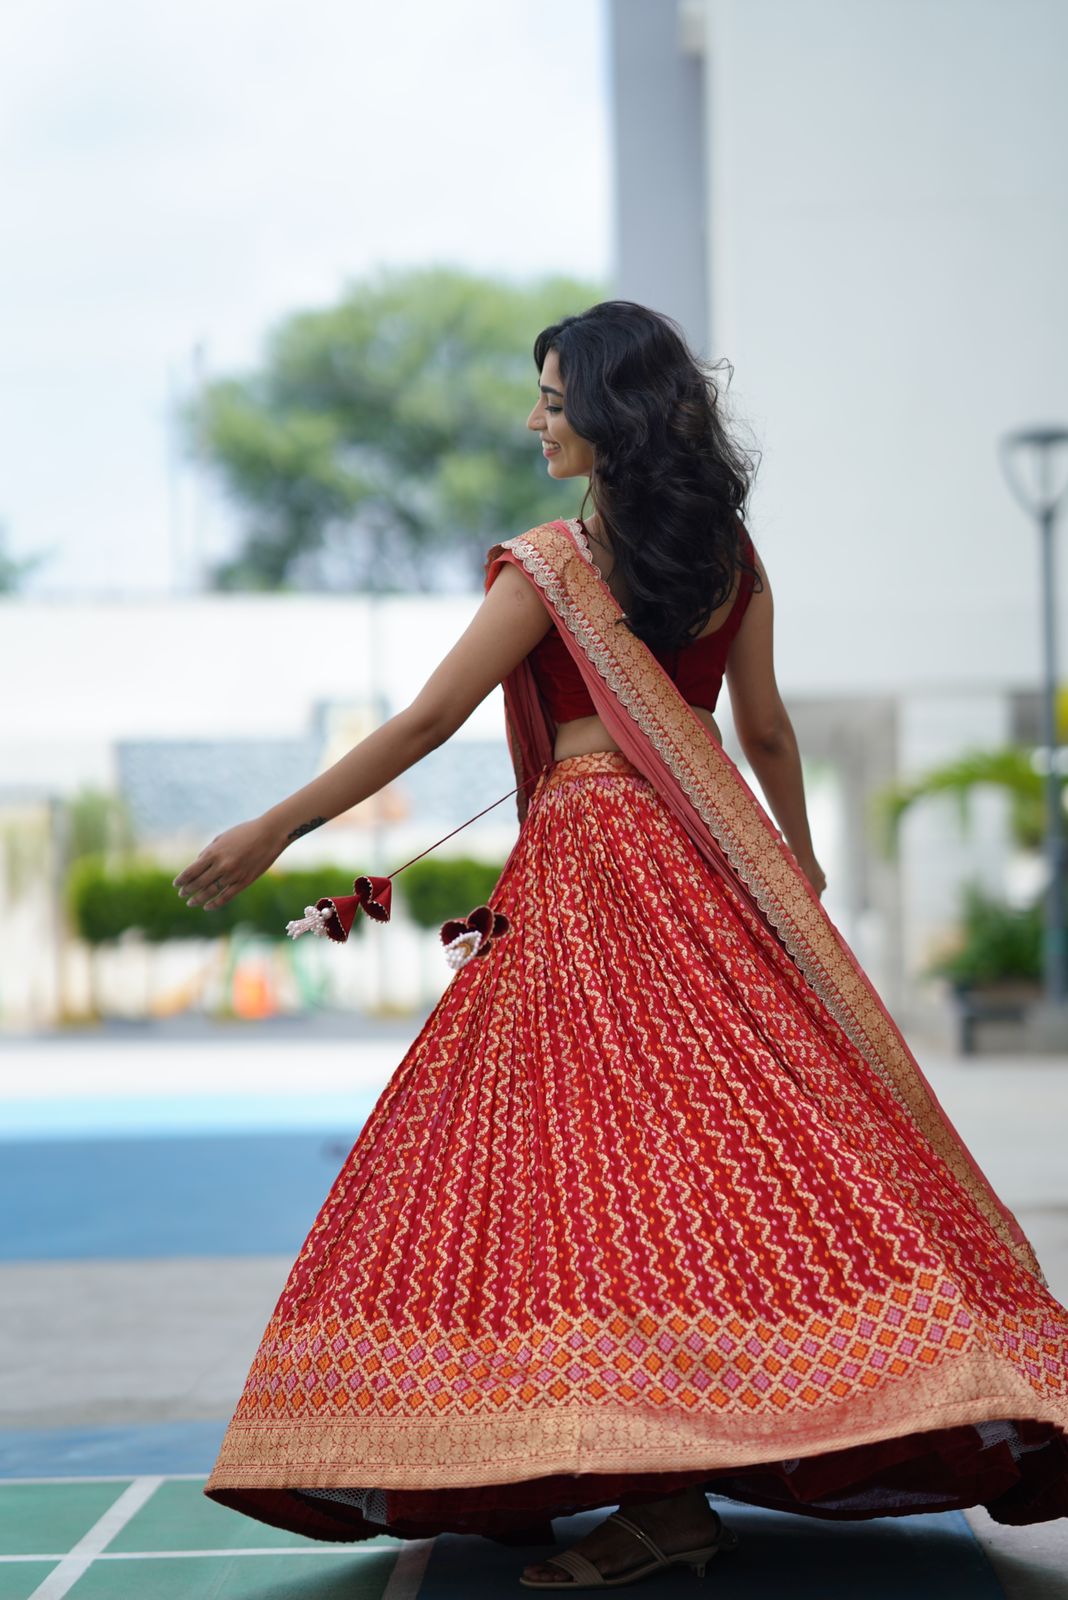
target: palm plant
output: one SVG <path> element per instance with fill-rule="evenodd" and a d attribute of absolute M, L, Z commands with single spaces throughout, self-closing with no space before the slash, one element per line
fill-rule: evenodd
<path fill-rule="evenodd" d="M 877 837 L 887 858 L 896 857 L 902 817 L 919 801 L 939 795 L 954 797 L 962 827 L 969 825 L 971 797 L 980 786 L 990 786 L 1007 793 L 1010 799 L 1010 823 L 1014 840 L 1021 849 L 1037 850 L 1041 847 L 1045 824 L 1045 778 L 1032 747 L 1013 745 L 989 751 L 973 750 L 934 768 L 908 782 L 887 786 L 875 794 L 873 801 Z M 1062 776 L 1061 791 L 1063 803 L 1064 780 Z"/>
<path fill-rule="evenodd" d="M 1009 820 L 1013 839 L 1021 850 L 1038 853 L 1043 843 L 1046 819 L 1045 774 L 1038 750 L 1021 744 L 990 750 L 971 750 L 904 783 L 887 786 L 876 794 L 873 801 L 877 836 L 888 859 L 897 855 L 902 817 L 919 802 L 941 795 L 955 799 L 962 828 L 969 826 L 971 797 L 982 785 L 998 789 L 1009 796 Z M 924 969 L 927 975 L 946 977 L 959 992 L 981 987 L 1038 983 L 1042 970 L 1042 897 L 1033 905 L 1018 910 L 985 893 L 976 883 L 966 883 L 962 890 L 960 921 L 956 934 Z M 1063 803 L 1065 778 L 1061 777 L 1059 791 Z"/>

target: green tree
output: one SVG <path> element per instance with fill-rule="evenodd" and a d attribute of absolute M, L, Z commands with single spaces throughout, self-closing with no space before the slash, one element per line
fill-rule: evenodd
<path fill-rule="evenodd" d="M 18 591 L 24 579 L 36 568 L 51 557 L 54 552 L 40 552 L 27 557 L 17 558 L 8 553 L 8 535 L 6 525 L 0 522 L 0 594 L 12 594 Z"/>
<path fill-rule="evenodd" d="M 128 804 L 120 793 L 83 786 L 64 802 L 64 823 L 65 845 L 63 853 L 64 866 L 67 871 L 83 858 L 98 855 L 118 864 L 132 856 L 139 842 Z"/>
<path fill-rule="evenodd" d="M 207 384 L 186 415 L 192 439 L 245 517 L 241 548 L 212 571 L 212 585 L 221 589 L 371 589 L 381 592 L 479 585 L 487 546 L 546 519 L 574 514 L 578 507 L 574 484 L 563 490 L 549 479 L 525 420 L 537 396 L 532 340 L 540 328 L 603 297 L 599 287 L 560 276 L 521 287 L 447 268 L 384 270 L 349 289 L 335 307 L 292 314 L 271 332 L 260 369 Z"/>

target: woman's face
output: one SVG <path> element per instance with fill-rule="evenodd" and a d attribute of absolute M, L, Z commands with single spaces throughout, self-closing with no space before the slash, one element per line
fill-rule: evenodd
<path fill-rule="evenodd" d="M 540 435 L 541 443 L 549 474 L 555 478 L 566 478 L 590 474 L 594 460 L 593 447 L 572 429 L 564 413 L 565 385 L 561 377 L 556 351 L 551 349 L 547 352 L 539 380 L 539 400 L 529 415 L 527 426 Z"/>

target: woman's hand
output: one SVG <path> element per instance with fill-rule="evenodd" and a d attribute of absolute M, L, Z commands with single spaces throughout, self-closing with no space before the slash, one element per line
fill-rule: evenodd
<path fill-rule="evenodd" d="M 813 854 L 809 852 L 806 856 L 798 858 L 798 863 L 819 899 L 826 888 L 826 878 L 823 870 Z"/>
<path fill-rule="evenodd" d="M 253 882 L 269 868 L 284 847 L 277 837 L 276 830 L 260 818 L 236 826 L 215 837 L 188 866 L 175 877 L 173 884 L 190 906 L 201 906 L 206 910 L 221 907 Z"/>

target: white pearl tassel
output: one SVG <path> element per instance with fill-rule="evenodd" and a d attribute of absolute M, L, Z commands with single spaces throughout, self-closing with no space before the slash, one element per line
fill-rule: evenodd
<path fill-rule="evenodd" d="M 445 945 L 445 958 L 450 967 L 459 971 L 477 953 L 482 941 L 482 936 L 476 929 L 462 933 Z"/>
<path fill-rule="evenodd" d="M 286 932 L 291 938 L 295 939 L 307 932 L 320 937 L 328 937 L 327 925 L 331 914 L 330 907 L 321 910 L 315 905 L 305 906 L 305 914 L 303 918 L 289 921 L 286 926 Z"/>

